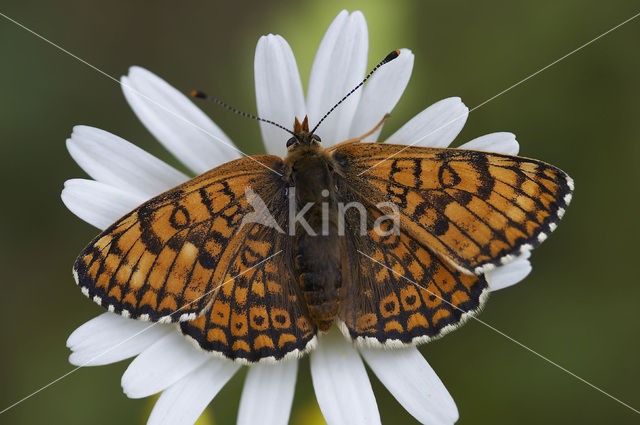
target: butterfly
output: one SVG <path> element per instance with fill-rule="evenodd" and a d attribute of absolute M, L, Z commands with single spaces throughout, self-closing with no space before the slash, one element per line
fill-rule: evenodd
<path fill-rule="evenodd" d="M 178 322 L 181 332 L 204 350 L 241 362 L 275 361 L 304 354 L 315 346 L 318 333 L 327 332 L 335 322 L 346 336 L 358 344 L 394 346 L 427 342 L 452 330 L 481 309 L 489 291 L 485 273 L 538 246 L 556 227 L 571 199 L 574 183 L 565 172 L 541 161 L 515 156 L 471 150 L 359 142 L 359 138 L 325 149 L 306 118 L 301 122 L 296 118 L 285 159 L 270 154 L 245 157 L 223 164 L 153 198 L 128 213 L 95 238 L 80 254 L 73 267 L 74 278 L 84 294 L 110 311 L 130 318 L 164 323 Z M 254 219 L 266 214 L 269 220 Z"/>

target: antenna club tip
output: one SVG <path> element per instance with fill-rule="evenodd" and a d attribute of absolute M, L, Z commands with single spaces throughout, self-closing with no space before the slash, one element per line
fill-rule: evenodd
<path fill-rule="evenodd" d="M 204 99 L 208 96 L 206 94 L 200 91 L 196 90 L 192 90 L 191 92 L 190 90 L 190 96 L 194 98 L 199 98 Z"/>
<path fill-rule="evenodd" d="M 401 53 L 399 49 L 397 49 L 393 51 L 386 56 L 383 62 L 386 63 L 387 63 L 397 58 L 400 54 Z"/>

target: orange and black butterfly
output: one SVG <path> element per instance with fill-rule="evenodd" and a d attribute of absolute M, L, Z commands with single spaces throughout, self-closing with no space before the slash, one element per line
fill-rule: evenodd
<path fill-rule="evenodd" d="M 555 229 L 570 200 L 574 182 L 561 170 L 543 162 L 522 157 L 470 150 L 423 147 L 349 141 L 325 150 L 305 119 L 301 124 L 297 118 L 285 158 L 263 154 L 230 161 L 151 199 L 117 221 L 96 238 L 81 253 L 74 266 L 74 276 L 83 293 L 112 312 L 131 318 L 160 322 L 180 322 L 181 331 L 204 349 L 235 360 L 252 362 L 298 356 L 313 348 L 318 332 L 327 332 L 336 321 L 345 335 L 359 343 L 391 346 L 424 342 L 445 334 L 481 308 L 489 289 L 484 273 L 536 247 Z M 254 198 L 259 198 L 271 217 L 270 225 L 247 218 L 256 214 Z M 385 206 L 396 206 L 394 219 L 384 220 L 390 216 Z M 393 59 L 399 53 L 393 52 L 382 63 Z"/>

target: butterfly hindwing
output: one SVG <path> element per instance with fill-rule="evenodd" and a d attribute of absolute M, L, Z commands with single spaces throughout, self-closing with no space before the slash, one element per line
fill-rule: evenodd
<path fill-rule="evenodd" d="M 269 359 L 273 361 L 292 356 L 299 356 L 314 346 L 316 329 L 305 313 L 303 301 L 299 296 L 290 261 L 290 243 L 288 235 L 279 233 L 276 229 L 259 224 L 252 224 L 243 244 L 236 251 L 210 311 L 195 320 L 181 324 L 183 333 L 196 340 L 203 349 L 220 353 L 227 358 L 249 362 Z M 282 208 L 272 202 L 270 210 L 285 230 L 287 225 L 278 219 L 285 218 L 286 205 Z"/>
<path fill-rule="evenodd" d="M 571 199 L 573 181 L 559 169 L 540 161 L 514 156 L 470 150 L 405 146 L 381 143 L 363 143 L 343 146 L 335 150 L 334 159 L 342 166 L 345 183 L 362 198 L 374 203 L 389 202 L 398 206 L 403 230 L 464 272 L 480 274 L 506 263 L 541 243 L 556 227 Z"/>
<path fill-rule="evenodd" d="M 434 253 L 413 237 L 400 229 L 396 232 L 389 221 L 383 221 L 386 227 L 372 225 L 372 220 L 381 216 L 381 212 L 365 201 L 369 220 L 367 233 L 362 235 L 358 233 L 359 219 L 353 212 L 345 217 L 347 233 L 352 236 L 346 239 L 346 260 L 343 267 L 347 277 L 339 317 L 343 324 L 342 331 L 354 341 L 368 345 L 396 346 L 426 342 L 440 336 L 462 324 L 467 316 L 480 310 L 488 292 L 488 286 L 484 276 L 464 274 Z"/>
<path fill-rule="evenodd" d="M 242 219 L 252 209 L 248 204 L 244 188 L 251 187 L 261 190 L 260 195 L 268 200 L 278 191 L 284 192 L 285 188 L 280 176 L 268 169 L 257 165 L 254 159 L 242 158 L 225 164 L 199 176 L 146 202 L 120 219 L 98 236 L 82 251 L 74 266 L 74 275 L 84 294 L 111 311 L 129 317 L 157 321 L 181 321 L 193 319 L 208 307 L 215 295 L 216 287 L 225 276 L 237 248 L 242 244 L 245 231 L 240 230 Z M 273 169 L 282 168 L 282 159 L 267 155 L 254 158 Z"/>

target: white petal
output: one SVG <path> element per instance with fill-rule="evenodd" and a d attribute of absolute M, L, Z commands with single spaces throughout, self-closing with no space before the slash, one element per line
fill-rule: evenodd
<path fill-rule="evenodd" d="M 306 114 L 302 85 L 295 58 L 288 43 L 280 36 L 271 34 L 260 38 L 256 48 L 254 66 L 256 96 L 258 115 L 263 118 L 276 122 L 292 130 L 295 116 L 302 120 Z M 290 136 L 283 130 L 267 123 L 260 122 L 260 127 L 267 152 L 282 157 L 286 156 L 286 142 Z"/>
<path fill-rule="evenodd" d="M 188 98 L 159 77 L 145 69 L 138 67 L 131 67 L 128 77 L 121 77 L 121 83 L 125 97 L 138 117 L 147 128 L 171 153 L 192 170 L 199 174 L 230 160 L 238 158 L 240 154 L 227 136 L 197 107 Z"/>
<path fill-rule="evenodd" d="M 519 145 L 514 134 L 507 132 L 496 132 L 476 138 L 460 146 L 461 149 L 479 150 L 499 153 L 511 155 L 517 155 L 519 150 Z"/>
<path fill-rule="evenodd" d="M 320 336 L 318 346 L 310 355 L 310 364 L 313 384 L 319 406 L 328 425 L 356 424 L 380 424 L 380 418 L 374 394 L 362 360 L 356 350 L 334 329 L 329 334 Z"/>
<path fill-rule="evenodd" d="M 126 395 L 131 398 L 142 398 L 156 393 L 165 389 L 181 379 L 210 359 L 211 355 L 194 347 L 178 330 L 174 331 L 158 341 L 135 358 L 122 376 L 121 384 Z"/>
<path fill-rule="evenodd" d="M 361 353 L 375 374 L 406 410 L 420 422 L 424 424 L 453 424 L 458 418 L 458 411 L 454 401 L 441 381 L 415 346 L 396 350 L 389 350 L 377 348 L 360 348 Z"/>
<path fill-rule="evenodd" d="M 137 321 L 107 312 L 83 324 L 70 335 L 67 341 L 67 346 L 73 351 L 69 358 L 70 363 L 79 366 L 97 366 L 116 362 L 136 355 L 169 333 L 172 329 L 164 325 L 153 325 L 148 322 Z"/>
<path fill-rule="evenodd" d="M 209 403 L 222 388 L 231 378 L 238 369 L 239 365 L 224 359 L 213 358 L 164 391 L 157 401 L 146 425 L 193 425 Z"/>
<path fill-rule="evenodd" d="M 366 71 L 368 52 L 368 32 L 365 19 L 361 12 L 357 11 L 350 14 L 343 10 L 333 21 L 322 39 L 314 60 L 310 76 L 307 97 L 307 108 L 311 128 L 341 99 L 363 79 Z M 322 124 L 316 132 L 322 139 L 325 148 L 348 138 L 352 120 L 355 114 L 362 92 L 358 90 L 339 106 Z"/>
<path fill-rule="evenodd" d="M 71 137 L 67 141 L 67 147 L 74 160 L 95 180 L 144 197 L 149 198 L 175 186 L 187 180 L 187 176 L 143 150 L 121 138 L 105 131 L 96 128 L 85 126 L 75 126 Z"/>
<path fill-rule="evenodd" d="M 530 252 L 527 251 L 511 262 L 505 265 L 499 267 L 489 272 L 485 275 L 489 284 L 490 290 L 494 291 L 511 286 L 521 281 L 528 276 L 532 269 L 531 263 L 529 262 Z"/>
<path fill-rule="evenodd" d="M 396 59 L 380 68 L 371 78 L 364 88 L 357 111 L 352 123 L 349 138 L 359 137 L 373 129 L 386 113 L 390 113 L 398 102 L 409 82 L 414 62 L 414 55 L 409 49 L 401 49 L 401 53 Z M 364 139 L 363 142 L 375 142 L 379 137 L 382 127 L 373 134 Z"/>
<path fill-rule="evenodd" d="M 468 115 L 468 109 L 459 97 L 451 97 L 440 101 L 428 107 L 413 118 L 386 140 L 387 143 L 407 144 L 430 147 L 447 147 L 455 138 L 463 128 Z"/>
<path fill-rule="evenodd" d="M 255 424 L 276 425 L 286 425 L 289 419 L 294 393 L 298 361 L 297 359 L 291 359 L 274 364 L 258 364 L 250 367 L 244 384 L 237 421 L 237 425 L 251 425 Z"/>
<path fill-rule="evenodd" d="M 109 185 L 91 180 L 79 179 L 72 179 L 65 182 L 61 195 L 62 201 L 69 210 L 77 216 L 88 223 L 102 230 L 105 229 L 119 218 L 139 205 L 144 202 L 146 198 L 121 189 L 115 188 Z"/>

